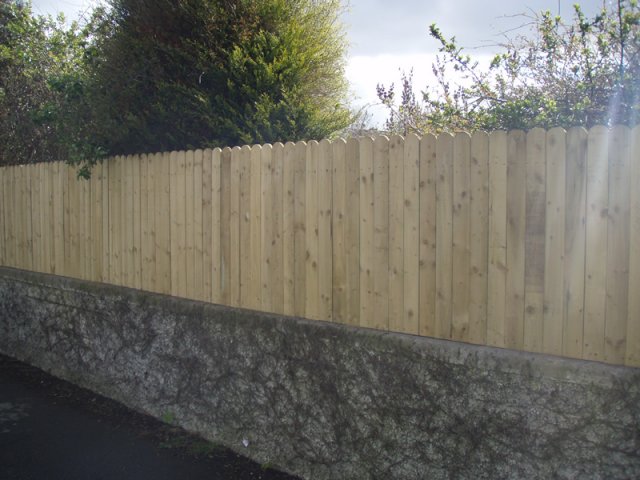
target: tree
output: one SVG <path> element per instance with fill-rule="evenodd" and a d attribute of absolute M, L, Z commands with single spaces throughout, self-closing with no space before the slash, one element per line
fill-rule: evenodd
<path fill-rule="evenodd" d="M 96 121 L 103 128 L 98 140 L 110 154 L 119 154 L 324 137 L 350 124 L 351 115 L 346 105 L 347 84 L 344 77 L 345 43 L 344 31 L 338 20 L 340 1 L 334 0 L 110 0 L 110 9 L 98 11 L 94 37 L 96 42 L 88 54 L 90 74 L 93 80 L 91 95 Z"/>
<path fill-rule="evenodd" d="M 440 55 L 433 68 L 439 90 L 423 92 L 421 101 L 415 97 L 411 75 L 403 75 L 400 106 L 395 106 L 395 87 L 378 86 L 378 97 L 391 111 L 386 127 L 393 132 L 438 132 L 446 130 L 484 130 L 563 126 L 591 126 L 597 124 L 637 124 L 640 116 L 640 9 L 636 0 L 618 0 L 589 20 L 577 4 L 572 24 L 565 24 L 562 19 L 545 12 L 531 18 L 533 26 L 532 36 L 520 36 L 503 44 L 504 52 L 495 56 L 488 70 L 483 70 L 456 44 L 455 37 L 447 40 L 435 24 L 430 26 L 430 33 L 440 44 Z M 448 79 L 451 68 L 463 76 L 461 84 L 454 84 Z"/>
<path fill-rule="evenodd" d="M 67 27 L 62 16 L 55 20 L 48 16 L 34 16 L 29 3 L 7 1 L 0 3 L 0 164 L 23 163 L 57 160 L 86 155 L 88 151 L 81 146 L 84 142 L 82 133 L 76 129 L 76 125 L 85 125 L 86 109 L 82 108 L 81 93 L 78 88 L 82 74 L 82 51 L 87 38 L 86 34 L 76 22 Z"/>

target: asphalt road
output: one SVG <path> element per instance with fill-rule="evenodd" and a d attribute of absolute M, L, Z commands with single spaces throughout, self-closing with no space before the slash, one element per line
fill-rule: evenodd
<path fill-rule="evenodd" d="M 178 428 L 169 426 L 147 416 L 136 413 L 110 400 L 50 376 L 41 371 L 10 358 L 0 355 L 0 479 L 7 480 L 116 480 L 168 480 L 172 479 L 205 480 L 230 479 L 291 480 L 295 478 L 277 471 L 265 468 L 235 453 L 190 435 Z"/>

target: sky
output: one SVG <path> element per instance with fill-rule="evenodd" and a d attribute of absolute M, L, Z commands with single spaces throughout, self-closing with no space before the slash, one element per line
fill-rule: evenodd
<path fill-rule="evenodd" d="M 567 18 L 572 18 L 574 3 L 579 2 L 586 14 L 593 14 L 601 8 L 603 0 L 380 0 L 351 0 L 350 9 L 344 17 L 351 46 L 346 72 L 356 98 L 353 104 L 367 107 L 373 115 L 375 125 L 387 118 L 383 107 L 377 105 L 376 87 L 379 83 L 387 86 L 400 83 L 401 71 L 413 71 L 414 86 L 420 91 L 428 89 L 429 84 L 435 83 L 431 68 L 440 44 L 429 35 L 429 26 L 435 22 L 447 39 L 455 35 L 458 44 L 483 65 L 488 66 L 494 55 L 500 50 L 497 45 L 505 39 L 505 34 L 511 36 L 528 31 L 525 24 L 529 21 L 525 16 L 547 10 Z"/>
<path fill-rule="evenodd" d="M 342 19 L 345 25 L 350 48 L 347 61 L 346 76 L 350 83 L 354 108 L 365 107 L 373 114 L 373 125 L 379 125 L 385 118 L 384 109 L 377 104 L 376 84 L 390 85 L 399 83 L 402 71 L 413 71 L 414 84 L 418 90 L 425 90 L 433 80 L 431 67 L 437 53 L 438 43 L 428 35 L 428 26 L 435 22 L 446 37 L 455 36 L 458 43 L 483 64 L 487 65 L 498 49 L 496 45 L 507 35 L 512 36 L 520 32 L 526 32 L 527 19 L 523 14 L 531 15 L 544 10 L 570 18 L 573 12 L 572 5 L 578 1 L 587 15 L 593 15 L 607 0 L 386 0 L 350 0 Z M 55 15 L 59 11 L 63 11 L 68 18 L 75 19 L 101 0 L 32 0 L 34 13 Z"/>

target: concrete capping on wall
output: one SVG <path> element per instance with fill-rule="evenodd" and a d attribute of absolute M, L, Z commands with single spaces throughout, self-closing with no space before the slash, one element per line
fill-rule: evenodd
<path fill-rule="evenodd" d="M 625 479 L 640 478 L 640 370 L 463 344 L 272 315 L 224 307 L 112 286 L 0 267 L 0 351 L 155 416 L 171 415 L 179 425 L 256 459 L 310 479 L 589 478 Z"/>

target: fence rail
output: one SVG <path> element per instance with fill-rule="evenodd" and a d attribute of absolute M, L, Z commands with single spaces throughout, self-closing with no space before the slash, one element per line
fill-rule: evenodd
<path fill-rule="evenodd" d="M 76 179 L 74 170 L 61 162 L 0 168 L 0 261 L 2 265 L 103 282 L 228 305 L 413 334 L 640 367 L 640 129 L 595 127 L 588 131 L 581 128 L 430 136 L 383 137 L 178 152 L 113 158 L 96 166 L 90 181 Z"/>

